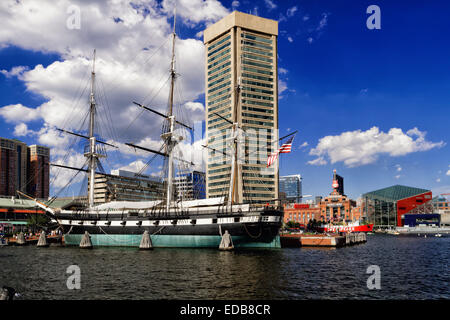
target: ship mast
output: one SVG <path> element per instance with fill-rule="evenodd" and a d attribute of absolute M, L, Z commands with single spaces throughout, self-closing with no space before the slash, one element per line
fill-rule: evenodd
<path fill-rule="evenodd" d="M 97 159 L 98 155 L 96 153 L 96 139 L 94 135 L 95 132 L 94 129 L 96 107 L 95 96 L 94 89 L 95 91 L 95 62 L 96 50 L 94 49 L 93 67 L 91 74 L 91 81 L 90 104 L 90 112 L 89 135 L 89 151 L 84 154 L 88 159 L 89 167 L 89 187 L 88 204 L 91 209 L 94 205 L 94 192 L 95 172 L 97 165 Z"/>
<path fill-rule="evenodd" d="M 169 132 L 165 133 L 161 136 L 166 142 L 166 154 L 168 154 L 168 174 L 166 190 L 166 210 L 169 211 L 171 200 L 172 202 L 173 184 L 174 169 L 173 160 L 173 149 L 176 143 L 173 138 L 173 134 L 175 123 L 175 117 L 173 113 L 174 87 L 176 75 L 175 68 L 175 46 L 176 34 L 175 30 L 176 24 L 176 8 L 175 6 L 174 17 L 172 47 L 171 69 L 170 71 L 171 81 L 169 97 L 169 109 L 168 113 L 167 118 L 169 122 Z"/>
<path fill-rule="evenodd" d="M 228 193 L 228 206 L 231 210 L 232 203 L 242 203 L 242 196 L 240 191 L 239 193 L 239 188 L 242 184 L 241 168 L 238 162 L 241 138 L 241 134 L 239 125 L 238 120 L 238 115 L 240 99 L 241 87 L 241 78 L 239 74 L 237 77 L 237 83 L 235 89 L 235 94 L 233 116 L 233 122 L 229 122 L 232 124 L 231 129 L 232 150 L 231 151 L 231 162 L 230 183 Z"/>

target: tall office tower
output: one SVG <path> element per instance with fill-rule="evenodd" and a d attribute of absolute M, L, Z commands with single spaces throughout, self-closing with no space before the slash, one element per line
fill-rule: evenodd
<path fill-rule="evenodd" d="M 9 196 L 16 196 L 16 189 L 26 193 L 27 177 L 27 145 L 19 140 L 13 140 L 2 138 L 0 138 L 0 195 Z"/>
<path fill-rule="evenodd" d="M 207 198 L 226 196 L 230 185 L 231 175 L 230 147 L 233 137 L 231 137 L 233 123 L 237 123 L 239 128 L 246 133 L 238 137 L 243 142 L 238 153 L 238 163 L 233 180 L 233 203 L 252 202 L 263 202 L 278 198 L 278 162 L 267 168 L 267 156 L 277 148 L 278 127 L 277 48 L 278 22 L 236 11 L 207 28 L 204 32 L 204 41 L 206 48 L 205 66 L 206 86 L 206 132 L 208 151 L 206 179 L 207 187 Z"/>
<path fill-rule="evenodd" d="M 289 202 L 301 203 L 302 201 L 302 180 L 301 175 L 297 174 L 299 175 L 294 175 L 284 176 L 280 177 L 279 181 L 279 185 L 280 193 L 284 193 L 286 197 L 286 200 Z"/>
<path fill-rule="evenodd" d="M 205 176 L 204 172 L 200 172 L 195 170 L 189 171 L 179 172 L 175 178 L 174 183 L 178 200 L 188 200 L 205 199 Z"/>
<path fill-rule="evenodd" d="M 36 145 L 30 145 L 29 148 L 29 161 L 28 182 L 27 189 L 29 195 L 33 197 L 38 198 L 45 199 L 49 197 L 49 171 L 50 153 L 50 149 L 47 147 Z"/>

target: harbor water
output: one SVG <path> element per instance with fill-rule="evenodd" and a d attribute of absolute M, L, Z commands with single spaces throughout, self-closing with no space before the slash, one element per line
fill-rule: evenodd
<path fill-rule="evenodd" d="M 140 251 L 136 248 L 105 248 L 97 247 L 91 250 L 84 250 L 77 247 L 51 246 L 47 248 L 32 246 L 14 247 L 16 246 L 0 247 L 0 286 L 6 285 L 14 288 L 22 294 L 21 299 L 225 299 L 374 299 L 450 299 L 449 271 L 450 251 L 450 237 L 410 237 L 370 234 L 367 243 L 338 249 L 328 248 L 245 249 L 228 252 L 211 249 L 191 249 L 159 248 L 149 251 Z M 68 279 L 72 274 L 67 272 L 70 265 L 79 266 L 81 288 L 69 290 L 67 286 Z M 375 264 L 380 270 L 380 289 L 369 289 L 367 283 L 372 274 L 367 269 Z"/>

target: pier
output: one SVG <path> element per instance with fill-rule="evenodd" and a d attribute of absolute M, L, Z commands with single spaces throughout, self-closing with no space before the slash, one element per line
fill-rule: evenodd
<path fill-rule="evenodd" d="M 345 235 L 331 234 L 281 234 L 280 236 L 281 244 L 282 248 L 295 247 L 302 247 L 306 246 L 311 247 L 343 247 L 366 242 L 367 240 L 366 233 L 346 233 Z"/>

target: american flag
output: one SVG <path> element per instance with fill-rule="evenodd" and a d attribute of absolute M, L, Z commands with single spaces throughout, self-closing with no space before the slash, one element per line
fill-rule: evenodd
<path fill-rule="evenodd" d="M 278 150 L 279 151 L 274 152 L 268 157 L 267 162 L 267 167 L 269 167 L 277 160 L 279 152 L 280 153 L 290 153 L 291 151 L 292 144 L 294 137 L 293 135 L 292 137 L 283 144 L 282 145 Z"/>

